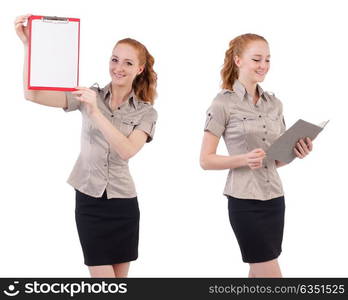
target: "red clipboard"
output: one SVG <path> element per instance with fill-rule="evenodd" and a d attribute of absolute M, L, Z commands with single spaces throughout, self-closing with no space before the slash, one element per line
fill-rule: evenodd
<path fill-rule="evenodd" d="M 32 15 L 28 19 L 29 38 L 28 47 L 28 89 L 34 90 L 76 91 L 75 87 L 79 85 L 79 70 L 80 48 L 80 19 Z"/>

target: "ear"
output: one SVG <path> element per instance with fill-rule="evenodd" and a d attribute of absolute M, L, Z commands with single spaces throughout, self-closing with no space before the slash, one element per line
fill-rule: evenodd
<path fill-rule="evenodd" d="M 139 69 L 139 70 L 137 74 L 138 75 L 139 75 L 144 71 L 145 65 L 142 65 Z"/>
<path fill-rule="evenodd" d="M 236 55 L 234 57 L 234 61 L 238 68 L 239 66 L 240 68 L 241 63 L 241 59 Z"/>

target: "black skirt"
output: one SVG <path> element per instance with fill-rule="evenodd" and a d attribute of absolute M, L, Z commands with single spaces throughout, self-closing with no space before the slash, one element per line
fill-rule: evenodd
<path fill-rule="evenodd" d="M 75 216 L 78 233 L 84 256 L 84 263 L 88 266 L 109 265 L 136 260 L 138 256 L 139 224 L 140 214 L 137 199 L 137 197 L 131 198 L 115 198 L 107 199 L 106 190 L 101 198 L 97 198 L 84 194 L 76 189 L 76 201 Z"/>
<path fill-rule="evenodd" d="M 264 201 L 251 199 L 241 199 L 227 196 L 230 222 L 238 242 L 241 252 L 243 261 L 249 263 L 255 263 L 268 261 L 277 258 L 280 254 L 282 250 L 282 245 L 285 207 L 284 196 L 279 197 Z"/>

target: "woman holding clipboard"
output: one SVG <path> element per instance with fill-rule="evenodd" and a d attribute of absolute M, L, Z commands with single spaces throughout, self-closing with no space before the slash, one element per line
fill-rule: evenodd
<path fill-rule="evenodd" d="M 109 70 L 111 82 L 103 88 L 95 87 L 77 87 L 77 91 L 70 92 L 39 90 L 27 90 L 27 82 L 28 28 L 24 24 L 30 15 L 16 17 L 15 24 L 15 29 L 25 48 L 24 76 L 23 85 L 25 99 L 44 105 L 62 108 L 66 111 L 80 110 L 82 117 L 81 153 L 67 182 L 76 189 L 76 208 L 75 213 L 78 232 L 84 256 L 85 263 L 88 267 L 92 277 L 127 277 L 130 262 L 138 258 L 139 212 L 136 190 L 128 166 L 128 160 L 138 152 L 146 142 L 150 142 L 153 138 L 157 117 L 157 113 L 152 105 L 156 95 L 156 88 L 157 76 L 153 69 L 154 59 L 143 44 L 130 38 L 118 41 L 113 49 L 109 64 Z"/>
<path fill-rule="evenodd" d="M 207 112 L 203 141 L 201 150 L 200 163 L 203 169 L 208 170 L 230 169 L 224 192 L 228 199 L 228 206 L 230 222 L 238 242 L 241 252 L 243 261 L 250 264 L 249 277 L 282 277 L 277 259 L 281 252 L 283 233 L 285 205 L 282 184 L 276 169 L 284 164 L 283 162 L 267 159 L 265 151 L 285 130 L 285 125 L 283 117 L 282 104 L 273 94 L 263 91 L 258 83 L 263 81 L 270 67 L 270 53 L 268 42 L 261 36 L 254 34 L 244 34 L 230 41 L 221 72 L 223 90 L 215 98 Z M 304 158 L 312 149 L 312 142 L 308 137 L 305 141 L 301 139 L 293 150 L 297 157 Z M 217 155 L 216 150 L 221 136 L 223 136 L 230 156 Z"/>

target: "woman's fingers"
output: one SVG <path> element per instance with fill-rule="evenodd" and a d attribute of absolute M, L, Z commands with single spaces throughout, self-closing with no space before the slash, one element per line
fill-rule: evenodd
<path fill-rule="evenodd" d="M 294 152 L 296 156 L 302 159 L 303 158 L 308 155 L 311 150 L 312 152 L 313 146 L 311 139 L 307 137 L 305 140 L 306 140 L 306 142 L 302 139 L 299 140 L 294 148 Z"/>
<path fill-rule="evenodd" d="M 15 29 L 17 34 L 23 43 L 26 44 L 28 41 L 28 27 L 26 26 L 24 26 L 24 21 L 25 23 L 30 15 L 31 17 L 31 14 L 27 14 L 27 15 L 17 17 L 15 20 Z"/>
<path fill-rule="evenodd" d="M 297 142 L 296 145 L 296 147 L 295 147 L 300 154 L 303 155 L 305 154 L 304 149 L 303 149 L 301 144 L 299 143 L 301 142 Z"/>
<path fill-rule="evenodd" d="M 260 159 L 265 157 L 265 154 L 264 153 L 260 153 L 256 154 L 257 153 L 251 153 L 249 156 L 250 159 Z"/>
<path fill-rule="evenodd" d="M 313 147 L 313 145 L 311 139 L 307 137 L 306 140 L 306 141 L 309 151 L 312 151 Z"/>
<path fill-rule="evenodd" d="M 296 156 L 302 159 L 304 156 L 295 148 L 294 147 L 294 152 Z"/>
<path fill-rule="evenodd" d="M 19 16 L 15 19 L 14 23 L 16 24 L 14 25 L 21 24 L 22 24 L 28 20 L 28 18 L 32 15 L 30 14 L 26 14 L 28 15 Z"/>
<path fill-rule="evenodd" d="M 305 155 L 308 155 L 309 154 L 309 150 L 307 145 L 303 140 L 302 138 L 300 141 L 299 141 L 303 150 Z"/>
<path fill-rule="evenodd" d="M 95 91 L 92 90 L 92 89 L 85 87 L 75 87 L 77 91 L 71 93 L 79 93 L 84 95 L 87 96 L 95 97 L 96 95 Z"/>
<path fill-rule="evenodd" d="M 253 150 L 252 149 L 251 153 L 260 154 L 265 154 L 264 150 L 260 148 L 258 148 Z"/>
<path fill-rule="evenodd" d="M 77 86 L 79 87 L 75 87 L 78 91 L 82 91 L 94 93 L 95 92 L 91 89 L 86 87 Z"/>
<path fill-rule="evenodd" d="M 70 92 L 74 95 L 74 98 L 78 100 L 89 104 L 94 105 L 96 101 L 96 95 L 94 91 L 88 88 L 84 87 L 77 87 L 75 88 L 78 90 Z"/>
<path fill-rule="evenodd" d="M 262 160 L 263 159 L 248 159 L 248 163 L 260 163 Z"/>

